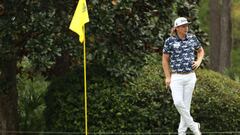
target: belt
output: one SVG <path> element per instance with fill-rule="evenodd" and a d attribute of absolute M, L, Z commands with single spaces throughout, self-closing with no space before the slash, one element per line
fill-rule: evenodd
<path fill-rule="evenodd" d="M 192 73 L 194 73 L 194 71 L 190 71 L 192 72 L 174 72 L 171 74 L 180 74 L 184 75 Z"/>

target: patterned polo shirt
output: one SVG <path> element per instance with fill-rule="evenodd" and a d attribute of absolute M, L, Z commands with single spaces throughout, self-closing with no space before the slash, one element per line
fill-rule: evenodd
<path fill-rule="evenodd" d="M 199 41 L 195 35 L 191 34 L 186 34 L 186 38 L 183 40 L 182 40 L 176 36 L 172 36 L 165 40 L 163 51 L 163 53 L 171 55 L 170 56 L 170 65 L 172 73 L 187 73 L 193 71 L 192 66 L 192 64 L 195 59 L 195 50 L 198 50 L 201 46 L 200 42 Z"/>

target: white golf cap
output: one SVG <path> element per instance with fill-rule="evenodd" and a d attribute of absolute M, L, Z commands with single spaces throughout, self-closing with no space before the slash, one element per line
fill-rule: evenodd
<path fill-rule="evenodd" d="M 184 17 L 180 17 L 176 19 L 174 23 L 174 26 L 175 28 L 182 25 L 186 24 L 190 24 L 192 22 L 188 22 L 188 20 Z"/>

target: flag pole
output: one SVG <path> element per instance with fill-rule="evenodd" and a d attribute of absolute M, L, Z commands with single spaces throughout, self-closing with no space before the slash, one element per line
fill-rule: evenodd
<path fill-rule="evenodd" d="M 86 69 L 86 52 L 85 29 L 85 25 L 88 21 L 89 23 L 89 19 L 87 7 L 86 0 L 79 0 L 75 11 L 70 25 L 69 28 L 71 30 L 75 32 L 79 35 L 79 39 L 80 43 L 83 43 L 84 62 L 84 98 L 85 106 L 84 104 L 85 112 L 85 133 L 86 135 L 88 134 L 87 115 L 87 86 Z"/>
<path fill-rule="evenodd" d="M 84 92 L 85 106 L 85 135 L 88 135 L 88 124 L 87 109 L 87 85 L 86 70 L 86 46 L 85 42 L 86 44 L 85 35 L 85 26 L 83 26 L 84 36 L 83 46 L 84 56 Z"/>

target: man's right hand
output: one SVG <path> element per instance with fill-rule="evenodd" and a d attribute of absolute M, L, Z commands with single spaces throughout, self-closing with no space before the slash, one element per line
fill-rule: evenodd
<path fill-rule="evenodd" d="M 165 81 L 166 88 L 169 88 L 170 86 L 171 78 L 169 77 L 170 78 L 166 78 Z"/>

